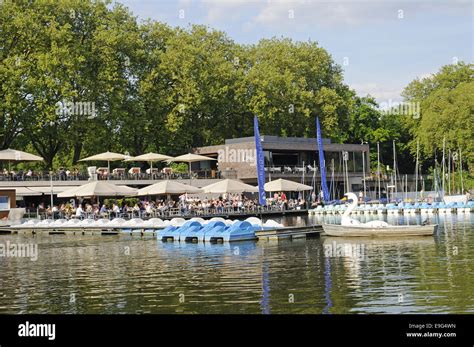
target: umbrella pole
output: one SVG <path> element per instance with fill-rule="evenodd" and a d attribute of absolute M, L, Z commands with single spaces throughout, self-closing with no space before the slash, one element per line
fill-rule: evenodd
<path fill-rule="evenodd" d="M 189 174 L 190 186 L 191 184 L 191 162 L 189 162 Z"/>
<path fill-rule="evenodd" d="M 150 172 L 151 178 L 153 181 L 153 161 L 150 161 Z"/>
<path fill-rule="evenodd" d="M 108 165 L 107 176 L 107 180 L 109 180 L 110 174 L 110 161 L 108 161 Z"/>
<path fill-rule="evenodd" d="M 53 203 L 53 183 L 52 172 L 50 172 L 50 180 L 51 196 L 50 195 L 51 203 L 51 215 L 53 220 L 54 220 Z"/>

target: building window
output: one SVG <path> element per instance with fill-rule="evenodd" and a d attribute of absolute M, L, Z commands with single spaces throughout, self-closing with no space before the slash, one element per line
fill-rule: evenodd
<path fill-rule="evenodd" d="M 10 209 L 10 200 L 8 196 L 0 196 L 0 211 L 9 211 Z"/>

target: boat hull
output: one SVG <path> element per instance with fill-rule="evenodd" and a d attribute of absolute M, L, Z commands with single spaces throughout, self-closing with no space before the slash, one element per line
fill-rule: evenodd
<path fill-rule="evenodd" d="M 389 237 L 412 236 L 432 236 L 437 230 L 438 225 L 406 225 L 400 226 L 378 227 L 369 228 L 358 226 L 345 226 L 334 224 L 322 224 L 323 228 L 326 235 L 340 237 Z"/>

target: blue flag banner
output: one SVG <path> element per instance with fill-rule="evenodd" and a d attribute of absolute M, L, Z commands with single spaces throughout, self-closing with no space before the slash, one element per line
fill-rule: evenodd
<path fill-rule="evenodd" d="M 317 135 L 317 143 L 319 155 L 319 159 L 321 176 L 321 184 L 323 196 L 323 201 L 326 202 L 330 200 L 327 184 L 326 177 L 326 172 L 324 154 L 323 139 L 322 141 L 321 130 L 318 116 L 316 119 Z"/>
<path fill-rule="evenodd" d="M 264 163 L 264 159 L 260 136 L 259 132 L 258 119 L 256 115 L 254 118 L 254 131 L 256 151 L 256 164 L 257 174 L 259 193 L 259 205 L 266 205 L 266 197 L 264 189 L 265 179 Z"/>

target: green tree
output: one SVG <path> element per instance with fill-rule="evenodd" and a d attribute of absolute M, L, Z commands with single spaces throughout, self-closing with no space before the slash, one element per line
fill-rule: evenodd
<path fill-rule="evenodd" d="M 261 117 L 261 122 L 262 133 L 286 136 L 315 136 L 315 117 L 319 115 L 325 135 L 341 142 L 345 134 L 337 129 L 348 120 L 348 107 L 346 103 L 350 97 L 348 88 L 342 84 L 342 75 L 340 67 L 335 64 L 327 51 L 320 47 L 314 42 L 294 42 L 289 39 L 277 39 L 261 40 L 258 44 L 247 48 L 249 57 L 249 67 L 245 77 L 246 81 L 246 86 L 243 99 L 248 108 L 250 115 L 256 114 Z"/>
<path fill-rule="evenodd" d="M 438 73 L 423 79 L 416 79 L 407 86 L 403 92 L 406 102 L 420 102 L 421 118 L 405 117 L 405 124 L 413 136 L 410 146 L 413 151 L 418 140 L 425 159 L 432 160 L 436 152 L 441 153 L 443 145 L 443 139 L 446 139 L 446 147 L 456 151 L 460 149 L 464 154 L 464 161 L 472 173 L 474 169 L 474 74 L 474 65 L 462 63 L 443 66 Z"/>

